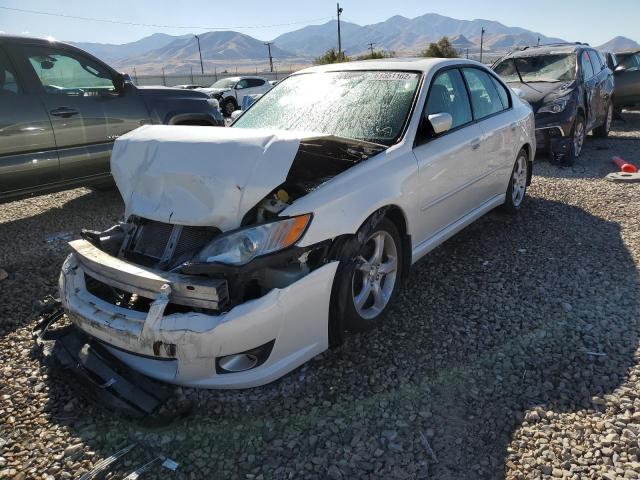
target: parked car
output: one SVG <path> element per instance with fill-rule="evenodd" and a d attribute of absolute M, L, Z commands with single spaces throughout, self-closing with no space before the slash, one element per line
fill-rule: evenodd
<path fill-rule="evenodd" d="M 126 221 L 104 232 L 86 232 L 83 239 L 70 242 L 72 253 L 61 268 L 60 295 L 69 318 L 85 334 L 104 345 L 115 357 L 137 371 L 171 383 L 212 388 L 253 387 L 274 380 L 340 341 L 346 332 L 366 331 L 381 323 L 411 265 L 438 245 L 497 206 L 514 213 L 524 206 L 536 150 L 533 111 L 489 69 L 477 62 L 461 59 L 409 59 L 357 62 L 313 67 L 291 75 L 254 103 L 229 129 L 207 129 L 146 126 L 117 139 L 112 158 L 112 172 L 126 205 Z"/>
<path fill-rule="evenodd" d="M 537 145 L 539 149 L 548 151 L 552 159 L 570 165 L 578 158 L 582 150 L 585 137 L 591 130 L 596 137 L 606 137 L 610 131 L 613 114 L 612 98 L 614 87 L 613 73 L 603 62 L 597 51 L 585 44 L 554 44 L 532 47 L 525 47 L 509 54 L 497 61 L 492 68 L 533 107 L 535 114 Z"/>
<path fill-rule="evenodd" d="M 608 66 L 614 73 L 615 82 L 614 101 L 614 106 L 615 112 L 619 115 L 623 108 L 632 108 L 640 105 L 640 51 L 630 51 L 620 53 L 602 52 Z"/>
<path fill-rule="evenodd" d="M 94 185 L 110 182 L 109 162 L 113 141 L 121 135 L 144 124 L 224 125 L 218 102 L 199 92 L 165 88 L 134 87 L 127 78 L 96 58 L 73 46 L 41 39 L 0 35 L 0 201 L 34 193 L 49 192 L 80 185 Z"/>
<path fill-rule="evenodd" d="M 265 93 L 271 89 L 272 85 L 265 79 L 261 77 L 249 76 L 225 77 L 217 81 L 207 88 L 201 88 L 197 90 L 205 93 L 211 97 L 217 99 L 225 116 L 230 116 L 235 110 L 239 109 L 244 96 Z"/>

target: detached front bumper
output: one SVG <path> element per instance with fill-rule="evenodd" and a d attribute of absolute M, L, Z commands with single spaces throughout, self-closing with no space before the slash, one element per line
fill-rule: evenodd
<path fill-rule="evenodd" d="M 73 252 L 64 263 L 59 281 L 60 295 L 65 311 L 73 323 L 87 334 L 105 344 L 111 353 L 130 367 L 153 378 L 180 385 L 213 388 L 241 388 L 262 385 L 278 378 L 328 348 L 328 315 L 332 284 L 338 263 L 332 262 L 317 269 L 285 288 L 272 290 L 261 298 L 248 301 L 220 314 L 204 314 L 195 309 L 216 308 L 225 291 L 226 282 L 201 277 L 171 274 L 141 267 L 110 256 L 83 240 L 71 242 Z M 104 284 L 140 295 L 153 300 L 147 312 L 120 307 L 95 296 L 86 287 L 85 276 L 96 278 Z M 270 343 L 274 345 L 265 360 L 253 368 L 240 372 L 222 372 L 216 368 L 216 359 L 249 351 Z M 185 313 L 164 314 L 169 303 L 194 306 L 193 310 Z"/>

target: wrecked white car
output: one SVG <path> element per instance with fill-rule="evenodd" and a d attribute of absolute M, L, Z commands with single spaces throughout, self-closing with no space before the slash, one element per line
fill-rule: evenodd
<path fill-rule="evenodd" d="M 198 127 L 144 126 L 115 141 L 111 169 L 126 206 L 125 221 L 104 232 L 84 231 L 83 239 L 70 242 L 72 253 L 63 265 L 59 285 L 64 310 L 75 325 L 128 366 L 151 377 L 176 384 L 216 388 L 252 387 L 275 380 L 341 340 L 345 332 L 366 330 L 381 322 L 411 264 L 449 237 L 496 206 L 516 211 L 522 206 L 536 151 L 532 109 L 509 90 L 496 75 L 479 63 L 458 59 L 417 59 L 351 63 L 310 68 L 289 76 L 256 102 L 228 130 Z"/>

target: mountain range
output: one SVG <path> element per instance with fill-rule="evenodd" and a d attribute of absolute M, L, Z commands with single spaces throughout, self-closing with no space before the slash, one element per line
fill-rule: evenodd
<path fill-rule="evenodd" d="M 597 48 L 604 51 L 621 52 L 627 50 L 631 50 L 640 49 L 640 44 L 633 40 L 626 37 L 621 36 L 617 36 Z"/>
<path fill-rule="evenodd" d="M 506 26 L 498 22 L 484 19 L 460 20 L 432 13 L 412 18 L 397 15 L 376 24 L 362 25 L 341 21 L 342 48 L 351 56 L 365 53 L 369 48 L 369 42 L 374 42 L 374 49 L 392 51 L 399 55 L 415 55 L 430 43 L 447 35 L 455 47 L 462 51 L 475 52 L 479 50 L 481 31 L 485 29 L 483 45 L 486 52 L 505 52 L 520 46 L 565 41 L 522 28 Z M 195 70 L 200 68 L 197 40 L 193 34 L 174 36 L 162 33 L 156 33 L 137 41 L 119 45 L 94 43 L 70 42 L 90 52 L 118 68 L 129 69 L 135 66 L 140 72 L 149 71 L 159 72 L 162 67 L 168 72 L 188 72 L 190 68 Z M 199 35 L 203 61 L 207 70 L 227 68 L 239 65 L 265 66 L 268 62 L 266 46 L 263 41 L 235 31 L 213 31 Z M 332 20 L 320 25 L 310 25 L 281 35 L 272 40 L 271 52 L 277 64 L 300 64 L 309 63 L 330 48 L 336 48 L 337 22 Z M 603 49 L 614 51 L 640 47 L 635 41 L 622 37 L 617 37 L 603 45 Z"/>

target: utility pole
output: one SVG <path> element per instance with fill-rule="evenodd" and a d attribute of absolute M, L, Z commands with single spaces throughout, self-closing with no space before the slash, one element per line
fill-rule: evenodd
<path fill-rule="evenodd" d="M 469 59 L 469 50 L 470 49 L 466 48 L 466 59 Z"/>
<path fill-rule="evenodd" d="M 537 40 L 537 46 L 541 45 L 540 44 L 540 38 L 538 35 Z"/>
<path fill-rule="evenodd" d="M 374 54 L 373 44 L 374 45 L 376 44 L 373 42 L 369 42 L 370 52 L 371 50 L 371 54 L 372 58 Z"/>
<path fill-rule="evenodd" d="M 486 28 L 482 27 L 481 31 L 481 35 L 480 54 L 480 63 L 482 63 L 483 59 L 483 38 L 485 33 L 485 29 Z"/>
<path fill-rule="evenodd" d="M 340 57 L 342 52 L 341 41 L 340 20 L 340 15 L 342 14 L 343 10 L 339 5 L 339 3 L 337 3 L 337 23 L 338 43 L 338 57 Z"/>
<path fill-rule="evenodd" d="M 266 45 L 268 47 L 268 51 L 270 66 L 270 72 L 273 72 L 273 59 L 271 53 L 271 45 L 274 43 L 272 42 L 265 42 L 264 45 Z"/>
<path fill-rule="evenodd" d="M 199 37 L 198 35 L 194 35 L 197 40 L 199 55 L 201 67 L 201 72 L 203 76 L 204 74 L 203 63 L 202 59 L 200 43 Z"/>

